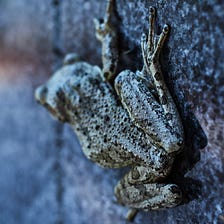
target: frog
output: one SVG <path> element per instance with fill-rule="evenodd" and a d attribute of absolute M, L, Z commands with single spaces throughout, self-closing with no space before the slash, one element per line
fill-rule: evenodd
<path fill-rule="evenodd" d="M 69 54 L 65 57 L 63 66 L 44 84 L 37 88 L 35 92 L 35 98 L 41 104 L 59 121 L 69 124 L 77 135 L 84 153 L 86 157 L 102 167 L 109 168 L 115 168 L 130 167 L 130 169 L 114 188 L 114 193 L 119 204 L 131 208 L 126 218 L 130 220 L 141 210 L 147 211 L 171 208 L 179 205 L 182 200 L 182 192 L 178 185 L 166 181 L 171 171 L 173 163 L 176 157 L 182 150 L 184 146 L 184 132 L 182 122 L 175 103 L 164 80 L 160 63 L 160 54 L 169 33 L 170 26 L 165 24 L 159 36 L 155 32 L 155 20 L 156 10 L 153 6 L 149 8 L 149 26 L 148 35 L 142 34 L 140 41 L 143 61 L 143 68 L 134 72 L 127 69 L 115 74 L 119 58 L 117 45 L 118 37 L 118 32 L 112 21 L 114 17 L 114 0 L 109 0 L 104 18 L 100 20 L 94 19 L 97 40 L 102 42 L 102 68 L 77 59 L 77 54 Z"/>

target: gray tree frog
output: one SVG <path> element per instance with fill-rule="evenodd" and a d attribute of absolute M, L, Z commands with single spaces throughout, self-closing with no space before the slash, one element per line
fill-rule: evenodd
<path fill-rule="evenodd" d="M 142 70 L 134 72 L 125 69 L 115 77 L 118 58 L 118 52 L 116 47 L 117 37 L 116 29 L 112 25 L 113 8 L 114 0 L 109 0 L 105 17 L 103 21 L 95 20 L 96 36 L 102 43 L 103 70 L 97 66 L 93 66 L 85 62 L 77 62 L 72 55 L 68 55 L 65 59 L 63 67 L 57 71 L 47 83 L 39 87 L 35 93 L 36 99 L 52 113 L 57 119 L 70 124 L 78 136 L 84 153 L 89 159 L 104 167 L 117 168 L 131 165 L 131 170 L 121 179 L 115 188 L 115 194 L 119 203 L 132 208 L 128 216 L 130 220 L 138 210 L 142 209 L 146 211 L 177 206 L 182 201 L 182 193 L 177 185 L 165 181 L 171 170 L 175 156 L 182 150 L 184 143 L 184 136 L 182 123 L 175 105 L 163 78 L 159 61 L 160 53 L 170 28 L 166 24 L 158 37 L 154 31 L 155 9 L 150 8 L 148 37 L 142 36 L 141 43 L 144 65 Z"/>

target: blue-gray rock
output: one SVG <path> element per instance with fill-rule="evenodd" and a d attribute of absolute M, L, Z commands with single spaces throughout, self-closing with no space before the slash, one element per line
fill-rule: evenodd
<path fill-rule="evenodd" d="M 1 118 L 0 127 L 0 223 L 14 224 L 21 223 L 71 224 L 76 223 L 125 223 L 126 209 L 114 203 L 113 188 L 124 172 L 123 170 L 104 170 L 86 159 L 82 153 L 76 137 L 68 126 L 63 126 L 52 119 L 46 111 L 36 104 L 33 97 L 34 88 L 48 78 L 53 70 L 60 65 L 64 53 L 74 51 L 83 59 L 93 64 L 101 65 L 100 45 L 96 40 L 92 21 L 93 17 L 103 17 L 105 9 L 105 1 L 81 0 L 23 1 L 2 1 L 0 3 L 0 43 L 1 47 L 0 58 L 0 114 Z M 219 0 L 193 1 L 138 1 L 116 0 L 121 56 L 120 69 L 129 68 L 134 70 L 141 68 L 142 64 L 139 44 L 141 33 L 147 32 L 149 6 L 155 6 L 157 10 L 157 29 L 159 33 L 166 22 L 171 26 L 170 36 L 161 58 L 165 79 L 177 104 L 184 122 L 186 137 L 186 148 L 175 164 L 171 178 L 181 185 L 186 195 L 184 204 L 176 208 L 145 213 L 140 211 L 134 223 L 224 223 L 224 202 L 223 197 L 224 165 L 223 140 L 224 132 L 224 65 L 223 61 L 224 55 L 223 37 L 224 33 L 224 4 Z M 201 158 L 199 162 L 199 149 L 206 145 L 206 134 L 208 143 L 205 149 L 201 150 Z M 184 179 L 179 177 L 187 172 Z M 186 171 L 192 167 L 192 171 Z"/>

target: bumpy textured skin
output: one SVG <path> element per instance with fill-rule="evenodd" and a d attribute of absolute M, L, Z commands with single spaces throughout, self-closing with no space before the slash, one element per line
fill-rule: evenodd
<path fill-rule="evenodd" d="M 154 20 L 155 10 L 151 7 L 150 16 L 150 28 L 147 42 L 146 36 L 142 36 L 142 48 L 144 64 L 142 71 L 133 72 L 126 70 L 117 75 L 113 86 L 108 82 L 114 75 L 117 59 L 117 54 L 115 49 L 116 37 L 114 29 L 110 25 L 109 18 L 112 13 L 112 5 L 113 1 L 109 1 L 106 16 L 102 25 L 99 21 L 95 21 L 97 34 L 103 45 L 102 56 L 106 58 L 103 63 L 103 69 L 84 62 L 74 62 L 71 56 L 67 58 L 63 67 L 57 71 L 47 83 L 36 90 L 36 99 L 50 111 L 57 119 L 70 124 L 78 136 L 84 153 L 90 159 L 103 167 L 116 168 L 130 165 L 132 170 L 115 186 L 115 194 L 119 202 L 132 208 L 148 210 L 177 206 L 181 201 L 181 192 L 177 185 L 164 183 L 164 181 L 171 169 L 175 156 L 182 148 L 184 140 L 183 128 L 175 105 L 163 79 L 159 63 L 159 54 L 168 32 L 168 27 L 164 26 L 163 32 L 159 37 L 155 37 L 154 30 Z M 99 27 L 107 28 L 102 31 Z"/>

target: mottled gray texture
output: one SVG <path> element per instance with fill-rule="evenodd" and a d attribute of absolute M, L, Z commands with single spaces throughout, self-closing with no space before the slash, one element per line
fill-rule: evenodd
<path fill-rule="evenodd" d="M 67 127 L 63 127 L 52 120 L 46 111 L 42 109 L 33 101 L 33 85 L 41 83 L 50 75 L 50 69 L 53 65 L 52 40 L 52 29 L 53 25 L 52 6 L 49 1 L 1 1 L 0 3 L 0 39 L 2 48 L 0 54 L 0 74 L 1 80 L 0 95 L 1 115 L 0 152 L 1 167 L 0 184 L 0 223 L 69 223 L 125 223 L 124 217 L 127 210 L 113 203 L 113 187 L 121 177 L 123 171 L 113 170 L 104 170 L 93 164 L 84 157 L 71 130 Z M 170 210 L 141 213 L 137 216 L 135 223 L 223 223 L 224 207 L 223 195 L 224 169 L 223 137 L 224 121 L 224 82 L 223 78 L 224 68 L 223 26 L 224 8 L 222 1 L 185 1 L 175 0 L 171 2 L 163 1 L 132 1 L 122 0 L 117 3 L 121 36 L 125 41 L 121 43 L 121 49 L 132 50 L 129 54 L 123 54 L 123 60 L 126 68 L 137 68 L 141 67 L 139 40 L 142 31 L 147 32 L 148 23 L 147 18 L 149 5 L 156 6 L 158 13 L 157 23 L 160 31 L 164 23 L 170 24 L 172 28 L 162 59 L 163 68 L 167 82 L 178 105 L 185 122 L 188 149 L 196 152 L 200 145 L 204 145 L 202 138 L 196 138 L 201 132 L 192 121 L 190 109 L 195 113 L 208 138 L 208 145 L 201 153 L 201 160 L 186 176 L 198 180 L 193 188 L 186 189 L 191 198 L 200 197 L 186 204 Z M 62 5 L 62 22 L 61 45 L 65 52 L 75 51 L 83 58 L 91 63 L 100 64 L 100 45 L 95 39 L 92 18 L 99 15 L 103 17 L 105 6 L 105 1 L 63 0 Z M 186 167 L 197 160 L 197 153 L 193 154 L 195 158 L 187 160 Z"/>

